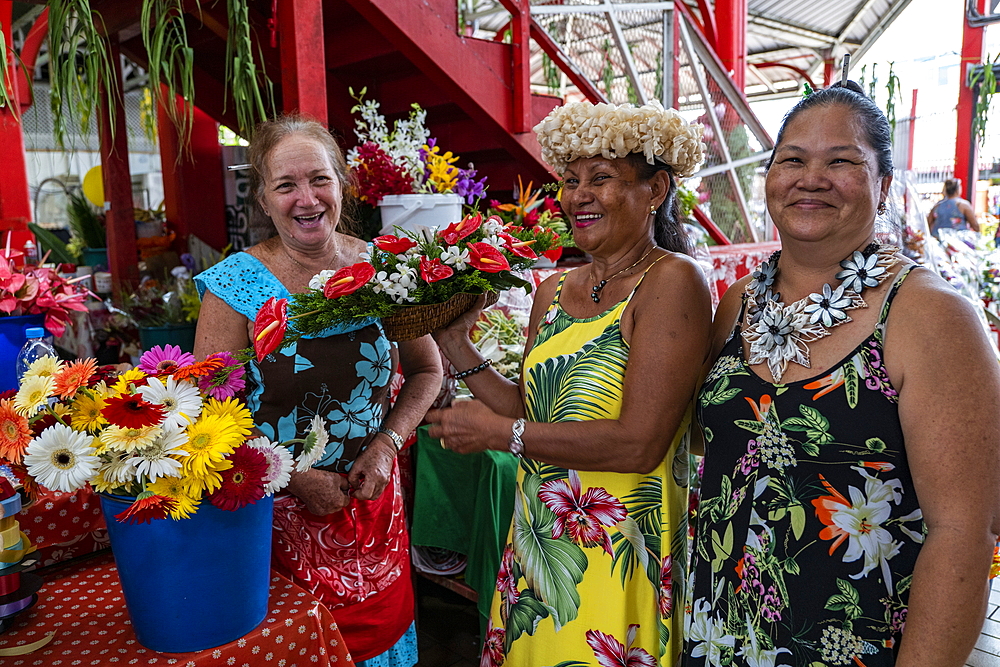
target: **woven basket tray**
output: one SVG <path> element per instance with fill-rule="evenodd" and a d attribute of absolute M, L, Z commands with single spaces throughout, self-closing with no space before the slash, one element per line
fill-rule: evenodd
<path fill-rule="evenodd" d="M 404 307 L 394 314 L 381 320 L 386 336 L 396 342 L 416 339 L 450 323 L 457 317 L 471 308 L 481 294 L 458 293 L 445 303 Z M 495 291 L 486 292 L 486 308 L 498 302 L 499 293 Z"/>

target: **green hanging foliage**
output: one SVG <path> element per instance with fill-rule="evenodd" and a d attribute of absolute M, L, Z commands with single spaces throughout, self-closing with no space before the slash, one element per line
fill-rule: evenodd
<path fill-rule="evenodd" d="M 110 43 L 98 29 L 95 20 L 104 23 L 100 14 L 91 10 L 90 0 L 49 0 L 48 36 L 50 60 L 49 64 L 54 137 L 58 146 L 64 149 L 66 138 L 71 131 L 66 113 L 76 117 L 81 134 L 89 133 L 90 121 L 94 111 L 102 107 L 102 101 L 111 109 L 120 101 L 117 71 L 111 58 Z"/>
<path fill-rule="evenodd" d="M 984 145 L 986 134 L 986 129 L 992 97 L 997 91 L 997 81 L 993 70 L 1000 60 L 1000 54 L 998 54 L 991 60 L 988 55 L 982 66 L 973 70 L 969 80 L 969 86 L 974 90 L 978 87 L 978 93 L 976 97 L 972 128 L 973 136 L 978 137 L 980 146 Z"/>
<path fill-rule="evenodd" d="M 180 146 L 188 147 L 193 123 L 195 90 L 193 74 L 194 62 L 194 51 L 189 45 L 184 16 L 184 0 L 143 0 L 141 15 L 142 40 L 148 56 L 149 101 L 155 125 L 155 110 L 161 105 L 168 117 L 177 129 Z M 184 101 L 180 107 L 176 102 L 178 96 Z M 150 135 L 150 128 L 144 123 L 145 132 Z M 200 0 L 195 0 L 195 4 L 200 12 Z M 159 83 L 166 87 L 165 94 Z"/>
<path fill-rule="evenodd" d="M 548 55 L 544 53 L 542 55 L 542 69 L 547 88 L 551 94 L 558 94 L 561 88 L 560 83 L 560 73 L 559 69 Z"/>
<path fill-rule="evenodd" d="M 0 108 L 8 108 L 16 118 L 20 118 L 20 110 L 14 100 L 9 91 L 13 89 L 14 82 L 13 77 L 13 71 L 8 68 L 7 48 L 5 36 L 2 29 L 0 29 Z"/>
<path fill-rule="evenodd" d="M 229 33 L 227 41 L 226 66 L 226 81 L 232 92 L 240 134 L 249 140 L 255 126 L 273 116 L 274 108 L 273 85 L 264 72 L 255 62 L 248 8 L 248 0 L 227 0 L 227 7 Z M 263 63 L 263 51 L 257 47 L 257 58 Z"/>

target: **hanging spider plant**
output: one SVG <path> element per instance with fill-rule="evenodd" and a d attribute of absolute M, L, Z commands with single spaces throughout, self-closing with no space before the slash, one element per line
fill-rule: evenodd
<path fill-rule="evenodd" d="M 249 140 L 256 124 L 268 119 L 274 112 L 273 86 L 263 69 L 255 63 L 248 6 L 248 0 L 227 0 L 229 32 L 227 43 L 226 68 L 226 81 L 232 92 L 240 134 Z M 258 45 L 257 56 L 263 64 L 263 52 Z"/>
<path fill-rule="evenodd" d="M 14 75 L 15 70 L 8 67 L 7 48 L 5 36 L 0 26 L 0 108 L 7 108 L 15 117 L 19 119 L 19 113 L 20 109 L 13 98 L 12 91 L 15 84 Z"/>
<path fill-rule="evenodd" d="M 98 30 L 95 18 L 103 24 L 103 20 L 99 13 L 92 12 L 89 0 L 49 0 L 48 34 L 50 61 L 51 106 L 53 118 L 53 132 L 58 146 L 63 149 L 70 130 L 65 113 L 77 116 L 81 133 L 88 134 L 92 113 L 104 103 L 112 109 L 120 98 L 117 71 L 111 59 L 110 45 L 106 37 Z"/>
<path fill-rule="evenodd" d="M 193 123 L 195 90 L 193 73 L 194 63 L 194 51 L 189 45 L 184 16 L 184 0 L 143 0 L 141 15 L 142 40 L 148 56 L 149 93 L 151 106 L 154 111 L 160 104 L 176 128 L 181 146 L 188 147 Z M 182 105 L 177 105 L 177 97 L 184 101 Z M 200 12 L 200 0 L 194 1 Z M 164 93 L 161 82 L 166 89 Z"/>

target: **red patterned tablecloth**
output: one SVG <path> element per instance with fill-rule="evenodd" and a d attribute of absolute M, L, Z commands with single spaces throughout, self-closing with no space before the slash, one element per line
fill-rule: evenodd
<path fill-rule="evenodd" d="M 137 641 L 127 613 L 116 569 L 109 554 L 75 565 L 69 565 L 47 576 L 36 606 L 22 616 L 10 631 L 0 636 L 0 649 L 33 643 L 54 632 L 56 636 L 50 643 L 28 655 L 2 658 L 0 663 L 14 667 L 56 667 L 110 665 L 177 665 L 181 667 L 202 667 L 228 665 L 243 667 L 327 667 L 353 664 L 331 613 L 311 594 L 279 575 L 272 573 L 268 616 L 254 631 L 231 643 L 201 652 L 173 654 L 156 652 L 142 647 Z"/>
<path fill-rule="evenodd" d="M 37 501 L 17 516 L 21 529 L 38 549 L 39 566 L 47 566 L 86 554 L 108 548 L 109 544 L 106 528 L 98 496 L 88 485 L 75 492 L 69 493 L 42 490 Z"/>
<path fill-rule="evenodd" d="M 707 277 L 714 285 L 719 299 L 723 295 L 728 287 L 739 279 L 747 275 L 776 250 L 780 249 L 780 241 L 749 244 L 740 244 L 724 246 L 713 246 L 708 249 L 712 262 L 711 274 Z"/>

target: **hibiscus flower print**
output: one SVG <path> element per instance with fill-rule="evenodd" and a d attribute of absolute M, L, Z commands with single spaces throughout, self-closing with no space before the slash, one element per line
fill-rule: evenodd
<path fill-rule="evenodd" d="M 378 338 L 375 345 L 363 342 L 360 347 L 360 353 L 363 359 L 355 364 L 358 375 L 375 387 L 383 387 L 388 381 L 392 370 L 391 363 L 390 345 L 385 338 Z"/>
<path fill-rule="evenodd" d="M 612 636 L 593 629 L 586 632 L 586 641 L 593 651 L 601 667 L 657 667 L 657 661 L 648 652 L 641 648 L 632 646 L 639 624 L 630 624 L 627 633 L 627 644 L 623 644 Z"/>
<path fill-rule="evenodd" d="M 505 548 L 503 553 L 501 562 L 497 577 L 497 590 L 503 597 L 505 604 L 512 605 L 518 601 L 519 595 L 517 588 L 517 579 L 514 575 L 514 556 L 512 545 L 508 544 Z"/>
<path fill-rule="evenodd" d="M 366 382 L 361 382 L 353 391 L 347 402 L 335 402 L 336 406 L 327 413 L 326 417 L 330 422 L 329 431 L 333 439 L 350 439 L 363 437 L 376 427 L 381 418 L 379 406 L 371 404 L 371 386 Z"/>
<path fill-rule="evenodd" d="M 660 583 L 658 600 L 659 606 L 659 611 L 662 618 L 666 619 L 670 617 L 672 613 L 673 602 L 672 595 L 672 556 L 669 554 L 664 557 L 662 562 Z"/>
<path fill-rule="evenodd" d="M 542 484 L 537 497 L 556 515 L 557 519 L 552 529 L 552 539 L 559 539 L 564 533 L 568 533 L 571 540 L 575 543 L 585 547 L 602 546 L 609 555 L 613 555 L 612 541 L 604 526 L 613 526 L 627 517 L 627 510 L 619 499 L 609 494 L 604 488 L 592 487 L 581 495 L 581 485 L 577 471 L 569 470 L 568 481 L 563 479 L 549 481 Z"/>
<path fill-rule="evenodd" d="M 497 628 L 494 627 L 491 619 L 488 624 L 487 630 L 481 655 L 480 667 L 500 667 L 505 661 L 504 647 L 505 635 L 505 629 L 501 627 Z"/>

